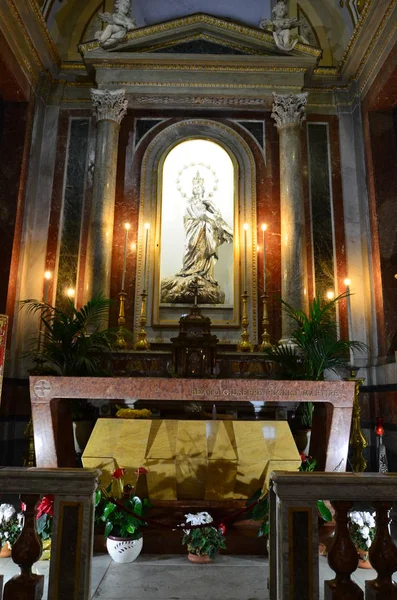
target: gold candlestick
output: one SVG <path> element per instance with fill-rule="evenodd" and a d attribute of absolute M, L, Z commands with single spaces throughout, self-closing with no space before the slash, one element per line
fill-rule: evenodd
<path fill-rule="evenodd" d="M 147 295 L 145 288 L 141 295 L 142 301 L 141 305 L 140 326 L 141 328 L 138 334 L 138 339 L 135 345 L 136 350 L 150 350 L 150 345 L 147 339 L 146 325 L 147 319 L 146 307 Z"/>
<path fill-rule="evenodd" d="M 262 342 L 259 347 L 259 351 L 265 351 L 265 349 L 271 347 L 270 336 L 267 330 L 269 324 L 268 315 L 268 311 L 267 304 L 268 296 L 265 291 L 261 298 L 263 302 L 263 316 L 262 323 L 263 329 L 262 338 Z"/>
<path fill-rule="evenodd" d="M 241 341 L 237 346 L 237 351 L 242 352 L 253 352 L 253 344 L 250 343 L 249 338 L 248 327 L 249 323 L 248 316 L 248 307 L 247 305 L 249 296 L 245 290 L 241 297 L 242 299 L 242 322 L 241 320 L 242 326 Z"/>
<path fill-rule="evenodd" d="M 117 339 L 115 343 L 115 347 L 119 349 L 123 349 L 127 348 L 127 343 L 124 337 L 125 327 L 125 299 L 127 295 L 123 290 L 119 294 L 119 308 L 118 325 L 119 327 L 117 333 Z"/>
<path fill-rule="evenodd" d="M 363 449 L 367 447 L 368 443 L 361 429 L 361 410 L 358 399 L 360 387 L 364 382 L 364 379 L 360 378 L 356 378 L 357 370 L 353 365 L 351 368 L 351 377 L 346 380 L 355 382 L 355 394 L 353 406 L 352 421 L 350 440 L 350 446 L 353 450 L 352 466 L 353 472 L 364 472 L 366 468 L 367 463 L 363 456 Z"/>

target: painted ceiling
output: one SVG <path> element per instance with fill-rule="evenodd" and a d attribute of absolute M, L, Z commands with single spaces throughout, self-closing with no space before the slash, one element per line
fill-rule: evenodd
<path fill-rule="evenodd" d="M 337 66 L 347 45 L 366 0 L 289 0 L 290 17 L 296 16 L 303 21 L 307 37 L 312 45 L 320 46 L 323 51 L 322 65 Z M 271 18 L 271 10 L 277 0 L 131 0 L 131 14 L 136 20 L 139 28 L 198 13 L 204 13 L 253 27 L 258 27 L 260 20 Z M 103 26 L 98 13 L 105 12 L 113 12 L 114 0 L 40 0 L 40 6 L 49 29 L 60 54 L 64 60 L 79 60 L 78 44 L 94 38 L 96 33 Z"/>

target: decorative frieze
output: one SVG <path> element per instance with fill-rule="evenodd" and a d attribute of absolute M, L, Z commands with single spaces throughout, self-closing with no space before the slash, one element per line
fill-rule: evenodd
<path fill-rule="evenodd" d="M 113 121 L 120 124 L 127 111 L 128 101 L 125 97 L 125 89 L 115 90 L 99 90 L 91 89 L 91 95 L 92 101 L 96 116 L 98 121 L 104 120 Z"/>
<path fill-rule="evenodd" d="M 301 125 L 306 118 L 305 111 L 305 106 L 307 102 L 308 95 L 307 93 L 295 94 L 279 94 L 273 93 L 274 102 L 271 116 L 276 121 L 276 125 L 278 129 L 288 125 Z"/>

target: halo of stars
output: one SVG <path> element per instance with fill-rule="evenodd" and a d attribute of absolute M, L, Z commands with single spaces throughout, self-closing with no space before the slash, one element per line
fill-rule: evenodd
<path fill-rule="evenodd" d="M 188 169 L 194 168 L 195 169 L 199 168 L 203 168 L 209 171 L 213 177 L 214 185 L 211 192 L 208 193 L 208 197 L 213 198 L 214 194 L 218 189 L 219 180 L 217 176 L 216 171 L 212 168 L 210 164 L 206 164 L 203 162 L 196 163 L 192 162 L 183 166 L 181 170 L 178 171 L 178 177 L 176 181 L 176 186 L 178 191 L 184 199 L 191 195 L 186 193 L 185 194 L 182 184 L 182 178 L 185 173 Z"/>

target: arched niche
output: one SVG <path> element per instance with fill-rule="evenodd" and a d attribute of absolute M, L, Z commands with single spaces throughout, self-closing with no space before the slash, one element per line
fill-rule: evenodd
<path fill-rule="evenodd" d="M 146 232 L 145 225 L 149 225 L 149 238 L 146 262 L 147 268 L 147 330 L 149 342 L 166 343 L 175 335 L 181 315 L 189 312 L 191 304 L 177 304 L 173 306 L 162 306 L 160 295 L 160 263 L 161 245 L 168 242 L 161 238 L 162 180 L 164 162 L 172 149 L 185 140 L 198 139 L 211 141 L 223 148 L 229 155 L 234 167 L 234 223 L 233 258 L 234 262 L 233 301 L 231 306 L 204 306 L 203 313 L 210 317 L 217 335 L 222 343 L 234 345 L 240 341 L 241 325 L 241 299 L 243 280 L 245 246 L 244 223 L 249 224 L 246 238 L 248 311 L 250 318 L 249 327 L 250 341 L 257 343 L 257 306 L 256 293 L 257 283 L 256 256 L 257 252 L 256 227 L 256 203 L 255 162 L 251 150 L 243 138 L 232 128 L 215 120 L 205 119 L 188 119 L 171 124 L 159 133 L 152 141 L 144 153 L 141 169 L 141 176 L 136 288 L 134 329 L 138 332 L 141 309 L 145 256 Z"/>

